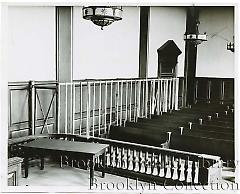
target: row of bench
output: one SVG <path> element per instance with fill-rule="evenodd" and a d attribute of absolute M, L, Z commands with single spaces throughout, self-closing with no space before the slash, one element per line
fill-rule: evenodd
<path fill-rule="evenodd" d="M 185 108 L 175 112 L 165 113 L 159 116 L 152 114 L 151 119 L 139 118 L 137 122 L 126 122 L 125 126 L 112 126 L 109 133 L 109 138 L 112 139 L 149 145 L 162 147 L 166 146 L 167 148 L 203 154 L 208 154 L 221 156 L 224 161 L 229 160 L 234 160 L 234 109 L 232 105 L 198 104 L 190 108 Z"/>

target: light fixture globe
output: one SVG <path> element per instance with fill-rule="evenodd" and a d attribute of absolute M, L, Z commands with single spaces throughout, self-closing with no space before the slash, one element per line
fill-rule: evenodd
<path fill-rule="evenodd" d="M 101 26 L 101 28 L 102 30 L 104 26 L 107 26 L 113 23 L 114 21 L 118 21 L 122 19 L 122 7 L 120 6 L 89 6 L 87 7 L 83 7 L 83 18 L 87 20 L 91 20 L 95 25 Z"/>
<path fill-rule="evenodd" d="M 195 45 L 199 45 L 200 44 L 204 41 L 207 41 L 207 35 L 206 33 L 202 34 L 197 33 L 195 34 L 184 34 L 184 40 L 186 41 L 190 41 L 194 43 Z"/>

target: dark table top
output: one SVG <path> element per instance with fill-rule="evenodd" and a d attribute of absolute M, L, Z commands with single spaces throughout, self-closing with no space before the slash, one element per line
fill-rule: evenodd
<path fill-rule="evenodd" d="M 23 145 L 22 146 L 22 147 L 29 148 L 44 149 L 48 150 L 63 151 L 74 152 L 81 153 L 96 154 L 98 153 L 109 146 L 110 145 L 104 144 L 94 143 L 80 142 L 63 140 L 49 139 L 45 138 L 41 138 L 25 144 Z"/>

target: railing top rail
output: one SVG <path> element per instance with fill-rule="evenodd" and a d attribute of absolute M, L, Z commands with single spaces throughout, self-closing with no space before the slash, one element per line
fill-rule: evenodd
<path fill-rule="evenodd" d="M 123 145 L 126 147 L 138 147 L 142 149 L 149 150 L 153 150 L 160 151 L 164 153 L 173 153 L 179 156 L 183 156 L 193 158 L 201 158 L 218 161 L 220 160 L 220 157 L 218 156 L 204 154 L 200 154 L 189 152 L 177 150 L 169 149 L 165 148 L 161 148 L 154 146 L 146 145 L 135 143 L 127 142 L 116 140 L 102 138 L 96 137 L 91 137 L 90 139 L 94 141 L 95 140 L 103 142 L 110 143 L 117 145 Z"/>
<path fill-rule="evenodd" d="M 196 80 L 199 79 L 215 80 L 233 80 L 236 78 L 232 77 L 195 77 Z M 184 77 L 182 76 L 177 77 L 180 79 L 184 79 Z"/>
<path fill-rule="evenodd" d="M 136 81 L 134 80 L 138 81 L 143 80 L 141 81 L 152 80 L 162 80 L 177 79 L 175 78 L 162 78 L 152 77 L 148 77 L 146 78 L 124 78 L 106 79 L 89 79 L 73 80 L 73 82 L 97 82 L 114 81 Z M 34 81 L 34 84 L 37 85 L 43 85 L 56 84 L 61 83 L 55 80 L 47 80 L 45 81 Z M 24 81 L 8 82 L 8 86 L 17 86 L 28 85 L 31 80 L 29 81 Z M 227 80 L 231 80 L 235 78 L 231 78 L 225 77 L 224 78 L 218 77 L 195 77 L 195 79 L 207 79 L 212 80 L 216 79 Z M 185 77 L 176 77 L 182 79 Z M 63 83 L 65 83 L 64 81 Z M 70 81 L 69 83 L 71 83 Z"/>
<path fill-rule="evenodd" d="M 178 79 L 176 78 L 163 78 L 150 77 L 146 78 L 125 78 L 107 79 L 90 79 L 74 80 L 71 82 L 59 82 L 54 80 L 46 81 L 35 81 L 32 80 L 32 82 L 34 82 L 34 86 L 45 86 L 49 85 L 66 84 L 81 83 L 93 83 L 108 82 L 112 82 L 131 81 L 143 81 L 150 80 L 148 81 L 165 80 L 169 80 Z M 30 81 L 11 82 L 8 82 L 8 86 L 10 87 L 19 86 L 28 86 L 31 81 L 30 79 Z"/>
<path fill-rule="evenodd" d="M 113 81 L 117 82 L 122 81 L 139 81 L 154 80 L 167 80 L 178 79 L 176 78 L 159 78 L 153 77 L 150 77 L 146 78 L 127 78 L 119 79 L 121 78 L 111 79 L 91 79 L 77 80 L 73 80 L 73 82 L 104 82 L 108 81 L 109 82 Z"/>
<path fill-rule="evenodd" d="M 13 82 L 8 82 L 8 86 L 10 87 L 11 86 L 16 86 L 29 85 L 29 84 L 31 81 L 34 82 L 34 85 L 46 85 L 53 84 L 57 84 L 58 82 L 54 80 L 44 81 L 38 81 L 30 80 L 28 81 Z"/>

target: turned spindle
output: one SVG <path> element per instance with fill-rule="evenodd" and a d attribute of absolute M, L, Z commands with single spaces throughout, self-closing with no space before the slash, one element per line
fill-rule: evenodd
<path fill-rule="evenodd" d="M 167 155 L 166 157 L 166 164 L 165 162 L 166 166 L 166 170 L 167 168 L 166 173 L 165 179 L 166 178 L 171 178 L 171 160 Z"/>
<path fill-rule="evenodd" d="M 190 122 L 189 123 L 189 129 L 192 129 L 192 124 L 194 123 Z"/>
<path fill-rule="evenodd" d="M 193 182 L 192 181 L 192 167 L 193 161 L 189 161 L 188 159 L 187 166 L 188 164 L 187 169 L 187 178 L 186 182 L 189 183 Z"/>
<path fill-rule="evenodd" d="M 173 160 L 173 169 L 172 167 L 173 171 L 173 175 L 172 178 L 173 180 L 177 180 L 178 178 L 178 159 L 174 159 L 176 160 Z"/>
<path fill-rule="evenodd" d="M 183 133 L 183 131 L 184 127 L 179 127 L 180 131 L 181 136 Z"/>
<path fill-rule="evenodd" d="M 179 160 L 180 164 L 180 172 L 179 181 L 184 181 L 185 179 L 185 160 L 184 160 L 180 158 L 180 162 Z"/>

